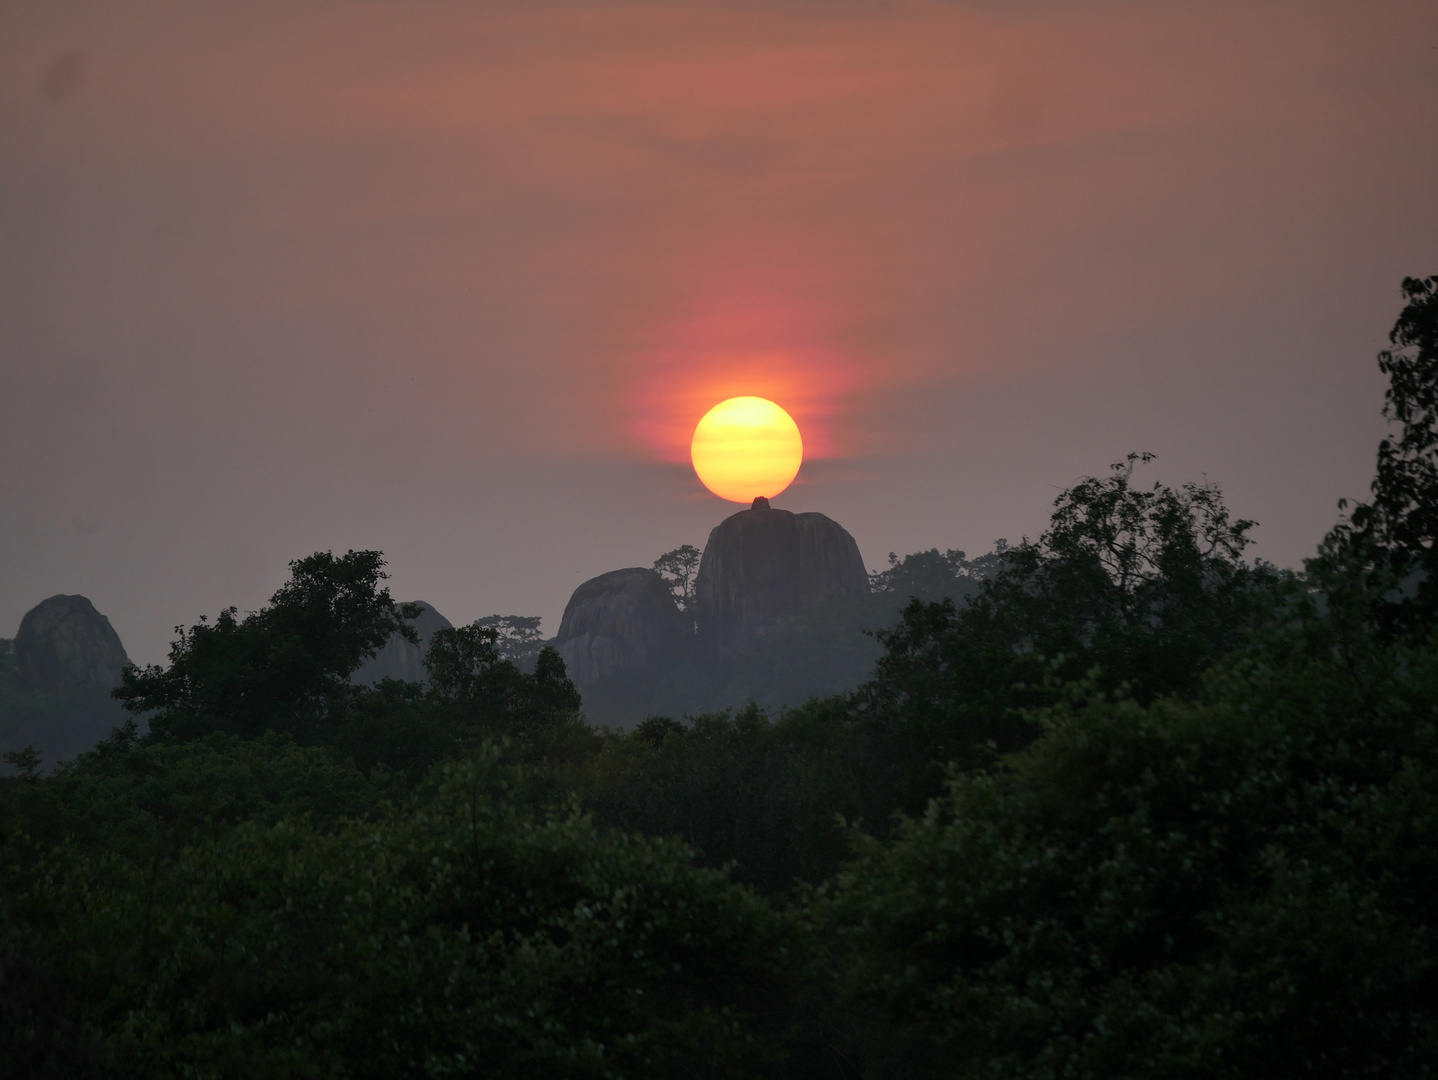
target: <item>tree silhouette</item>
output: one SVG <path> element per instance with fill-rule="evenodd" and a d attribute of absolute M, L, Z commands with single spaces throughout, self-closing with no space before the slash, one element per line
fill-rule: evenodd
<path fill-rule="evenodd" d="M 1379 369 L 1391 379 L 1383 410 L 1385 418 L 1402 426 L 1401 436 L 1380 441 L 1371 502 L 1356 505 L 1349 516 L 1330 534 L 1310 569 L 1331 579 L 1349 572 L 1351 582 L 1378 594 L 1372 608 L 1379 623 L 1389 632 L 1422 629 L 1438 621 L 1438 276 L 1405 279 L 1402 287 L 1406 303 L 1389 335 L 1393 348 L 1378 354 Z"/>
<path fill-rule="evenodd" d="M 693 614 L 695 601 L 695 580 L 702 555 L 701 550 L 691 545 L 686 544 L 665 553 L 655 560 L 653 567 L 669 587 L 680 610 Z"/>
<path fill-rule="evenodd" d="M 386 577 L 382 552 L 350 551 L 341 557 L 324 551 L 290 563 L 291 577 L 264 608 L 241 617 L 234 606 L 222 611 L 213 623 L 204 617 L 191 628 L 176 627 L 179 637 L 171 645 L 169 666 L 128 667 L 113 695 L 133 714 L 156 712 L 149 722 L 152 735 L 190 739 L 217 729 L 251 737 L 270 729 L 302 733 L 324 724 L 349 697 L 348 677 L 395 634 L 417 643 L 417 632 L 404 621 L 419 615 L 419 605 L 396 603 L 380 584 Z"/>

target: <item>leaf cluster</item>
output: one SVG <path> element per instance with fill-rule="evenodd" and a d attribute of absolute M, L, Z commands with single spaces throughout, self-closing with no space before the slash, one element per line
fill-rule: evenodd
<path fill-rule="evenodd" d="M 1419 632 L 1438 623 L 1438 277 L 1404 279 L 1403 292 L 1406 304 L 1389 335 L 1393 349 L 1379 353 L 1379 369 L 1390 379 L 1383 412 L 1388 421 L 1401 425 L 1401 435 L 1380 441 L 1371 502 L 1358 504 L 1327 538 L 1309 567 L 1311 573 L 1326 580 L 1331 591 L 1349 601 L 1365 596 L 1371 614 L 1390 635 Z"/>

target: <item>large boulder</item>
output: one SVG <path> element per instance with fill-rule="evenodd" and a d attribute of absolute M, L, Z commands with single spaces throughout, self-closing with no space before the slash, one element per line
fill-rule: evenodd
<path fill-rule="evenodd" d="M 106 617 L 97 611 L 91 601 L 83 595 L 62 595 L 51 596 L 29 611 L 23 618 L 13 644 L 17 671 L 24 683 L 31 688 L 51 693 L 64 693 L 75 690 L 108 689 L 119 684 L 122 670 L 131 663 L 117 634 Z"/>
<path fill-rule="evenodd" d="M 452 623 L 426 602 L 418 602 L 422 610 L 416 618 L 408 622 L 418 633 L 419 645 L 413 644 L 398 634 L 393 634 L 382 648 L 353 673 L 350 681 L 356 685 L 372 685 L 387 677 L 397 680 L 426 683 L 429 676 L 424 665 L 424 659 L 435 631 L 442 628 L 452 628 Z"/>
<path fill-rule="evenodd" d="M 841 525 L 821 513 L 795 513 L 770 507 L 766 498 L 757 498 L 750 509 L 731 515 L 712 530 L 696 576 L 695 590 L 704 636 L 721 648 L 773 631 L 800 616 L 815 614 L 832 598 L 860 596 L 868 592 L 868 576 L 855 540 Z"/>
<path fill-rule="evenodd" d="M 690 633 L 689 624 L 676 605 L 669 587 L 652 568 L 627 568 L 606 573 L 581 584 L 572 595 L 566 607 L 554 645 L 565 662 L 569 677 L 579 686 L 589 686 L 616 672 L 646 668 L 672 651 L 678 641 Z"/>

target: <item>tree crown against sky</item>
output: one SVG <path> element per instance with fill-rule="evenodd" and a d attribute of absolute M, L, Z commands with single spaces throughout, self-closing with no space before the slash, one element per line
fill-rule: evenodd
<path fill-rule="evenodd" d="M 542 617 L 493 614 L 476 619 L 471 625 L 477 628 L 494 631 L 494 646 L 502 657 L 516 663 L 531 661 L 538 654 L 544 639 L 540 626 Z"/>
<path fill-rule="evenodd" d="M 1048 530 L 996 554 L 975 589 L 961 601 L 912 599 L 896 627 L 877 634 L 884 649 L 871 681 L 859 692 L 860 707 L 878 717 L 943 733 L 948 758 L 970 758 L 988 743 L 996 752 L 1017 749 L 1034 733 L 1014 707 L 1047 702 L 1063 682 L 1093 674 L 1100 686 L 1148 701 L 1165 694 L 1190 692 L 1207 664 L 1237 645 L 1258 598 L 1280 575 L 1243 559 L 1253 521 L 1232 518 L 1216 485 L 1188 483 L 1177 487 L 1135 485 L 1135 468 L 1153 461 L 1153 455 L 1134 454 L 1113 466 L 1108 477 L 1088 477 L 1058 496 Z"/>
<path fill-rule="evenodd" d="M 665 552 L 654 561 L 653 567 L 669 588 L 679 609 L 693 615 L 695 602 L 695 581 L 702 554 L 699 548 L 689 544 L 683 544 L 678 548 Z"/>
<path fill-rule="evenodd" d="M 1385 437 L 1379 444 L 1371 500 L 1357 505 L 1327 538 L 1313 567 L 1315 573 L 1331 576 L 1344 569 L 1380 591 L 1374 609 L 1390 632 L 1419 630 L 1438 621 L 1438 276 L 1404 279 L 1403 292 L 1406 303 L 1388 336 L 1393 348 L 1379 353 L 1378 368 L 1389 380 L 1383 412 L 1388 421 L 1401 427 L 1397 437 Z"/>
<path fill-rule="evenodd" d="M 405 620 L 419 616 L 419 605 L 396 603 L 381 582 L 387 577 L 381 552 L 352 550 L 340 557 L 324 551 L 290 563 L 291 577 L 260 610 L 240 616 L 236 607 L 227 608 L 212 622 L 205 618 L 189 628 L 177 627 L 168 665 L 127 669 L 114 695 L 134 714 L 150 713 L 151 732 L 183 736 L 217 728 L 255 736 L 269 728 L 312 728 L 323 725 L 336 704 L 349 692 L 348 677 L 394 635 L 417 643 L 417 634 Z"/>

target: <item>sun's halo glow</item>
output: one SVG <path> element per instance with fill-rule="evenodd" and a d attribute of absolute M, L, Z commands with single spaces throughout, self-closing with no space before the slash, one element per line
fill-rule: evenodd
<path fill-rule="evenodd" d="M 760 397 L 746 396 L 727 399 L 709 410 L 695 428 L 691 444 L 691 459 L 697 476 L 711 492 L 729 501 L 748 503 L 758 496 L 772 498 L 787 488 L 797 474 L 803 459 L 803 443 L 799 428 L 788 412 L 774 402 Z"/>

